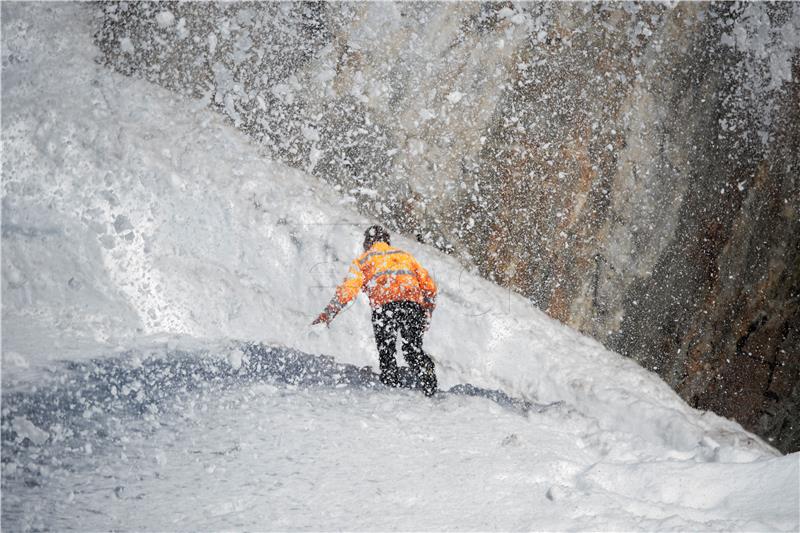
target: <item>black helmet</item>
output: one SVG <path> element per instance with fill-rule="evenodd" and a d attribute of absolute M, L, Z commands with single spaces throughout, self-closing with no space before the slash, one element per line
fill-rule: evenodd
<path fill-rule="evenodd" d="M 381 225 L 373 225 L 366 230 L 364 236 L 364 251 L 368 250 L 375 242 L 383 242 L 390 245 L 390 239 L 389 234 Z"/>

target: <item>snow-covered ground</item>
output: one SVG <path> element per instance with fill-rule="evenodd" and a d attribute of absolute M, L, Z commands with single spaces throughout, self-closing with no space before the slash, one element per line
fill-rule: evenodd
<path fill-rule="evenodd" d="M 269 161 L 251 142 L 202 106 L 147 84 L 109 72 L 95 62 L 90 4 L 2 3 L 2 351 L 3 417 L 2 519 L 8 529 L 378 529 L 797 530 L 800 526 L 800 454 L 783 456 L 732 421 L 691 409 L 654 375 L 545 316 L 524 299 L 495 287 L 434 250 L 398 237 L 394 243 L 414 253 L 438 281 L 442 295 L 425 345 L 435 359 L 442 389 L 466 382 L 537 407 L 521 411 L 487 394 L 444 394 L 430 401 L 412 392 L 338 384 L 293 384 L 281 379 L 218 382 L 199 371 L 179 379 L 178 355 L 225 363 L 234 371 L 247 362 L 239 339 L 334 357 L 339 365 L 377 364 L 367 307 L 362 298 L 327 330 L 309 327 L 358 250 L 365 220 L 344 197 L 304 173 Z M 161 365 L 157 375 L 132 371 L 149 365 Z M 159 376 L 158 381 L 129 376 Z"/>

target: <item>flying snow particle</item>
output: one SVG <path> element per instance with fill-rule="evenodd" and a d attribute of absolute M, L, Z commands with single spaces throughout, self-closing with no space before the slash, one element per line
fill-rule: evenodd
<path fill-rule="evenodd" d="M 324 153 L 316 147 L 312 146 L 309 151 L 309 164 L 307 170 L 309 173 L 315 168 Z"/>
<path fill-rule="evenodd" d="M 186 28 L 186 22 L 185 18 L 181 18 L 178 22 L 176 27 L 177 33 L 178 38 L 182 40 L 186 38 L 189 34 L 189 32 Z"/>
<path fill-rule="evenodd" d="M 446 98 L 451 104 L 455 104 L 459 102 L 463 97 L 463 93 L 462 93 L 458 91 L 454 91 L 449 94 L 448 94 Z"/>
<path fill-rule="evenodd" d="M 417 156 L 422 155 L 425 151 L 426 147 L 424 141 L 416 138 L 408 140 L 408 147 L 409 151 L 412 155 Z"/>
<path fill-rule="evenodd" d="M 179 175 L 174 172 L 170 174 L 169 179 L 170 184 L 176 189 L 183 189 L 184 187 L 184 183 L 183 181 Z"/>
<path fill-rule="evenodd" d="M 164 10 L 159 12 L 156 16 L 156 22 L 160 28 L 165 29 L 171 26 L 175 23 L 175 18 L 173 14 L 168 10 Z"/>
<path fill-rule="evenodd" d="M 163 466 L 167 464 L 168 460 L 166 455 L 164 451 L 160 449 L 156 449 L 154 455 L 154 460 L 159 466 Z"/>
<path fill-rule="evenodd" d="M 497 14 L 498 18 L 507 19 L 512 18 L 516 13 L 512 8 L 508 7 L 504 7 L 498 11 Z"/>
<path fill-rule="evenodd" d="M 121 51 L 124 53 L 130 54 L 135 51 L 134 45 L 129 37 L 122 37 L 119 42 Z"/>
<path fill-rule="evenodd" d="M 419 117 L 423 123 L 434 118 L 436 118 L 437 115 L 432 111 L 428 109 L 423 109 L 419 111 Z"/>
<path fill-rule="evenodd" d="M 301 127 L 301 132 L 304 138 L 308 141 L 314 142 L 320 140 L 320 136 L 318 131 L 314 127 L 305 125 Z"/>

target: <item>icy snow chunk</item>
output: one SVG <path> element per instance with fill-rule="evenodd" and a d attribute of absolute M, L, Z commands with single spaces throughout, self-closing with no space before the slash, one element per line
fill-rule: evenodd
<path fill-rule="evenodd" d="M 17 464 L 12 462 L 8 462 L 10 463 L 2 463 L 3 474 L 6 475 L 10 476 L 14 476 L 16 474 L 17 470 Z"/>
<path fill-rule="evenodd" d="M 175 23 L 175 16 L 171 12 L 167 10 L 163 10 L 156 15 L 156 21 L 159 27 L 163 29 L 167 28 L 171 26 Z"/>
<path fill-rule="evenodd" d="M 234 370 L 239 370 L 242 364 L 244 353 L 239 349 L 233 349 L 228 353 L 227 358 L 229 363 Z"/>
<path fill-rule="evenodd" d="M 322 151 L 312 146 L 309 152 L 309 171 L 314 169 L 324 153 Z"/>
<path fill-rule="evenodd" d="M 5 280 L 11 288 L 19 288 L 24 284 L 25 278 L 21 270 L 16 267 L 16 266 L 9 262 L 5 266 L 4 276 Z"/>
<path fill-rule="evenodd" d="M 231 93 L 225 95 L 224 102 L 224 112 L 233 120 L 236 127 L 240 127 L 239 126 L 241 122 L 241 117 L 236 109 L 234 97 Z"/>
<path fill-rule="evenodd" d="M 515 433 L 511 433 L 504 438 L 501 442 L 501 446 L 512 446 L 516 447 L 522 444 L 520 437 Z"/>
<path fill-rule="evenodd" d="M 115 240 L 113 236 L 111 235 L 106 234 L 99 237 L 99 239 L 103 247 L 107 249 L 113 249 L 115 246 Z"/>
<path fill-rule="evenodd" d="M 12 430 L 17 433 L 17 440 L 21 441 L 27 438 L 35 445 L 43 445 L 49 438 L 49 433 L 39 428 L 26 418 L 17 416 L 12 419 Z"/>
<path fill-rule="evenodd" d="M 571 494 L 570 488 L 559 484 L 557 484 L 550 487 L 547 491 L 545 495 L 548 500 L 553 501 L 561 500 L 567 497 Z"/>
<path fill-rule="evenodd" d="M 115 219 L 113 224 L 115 229 L 118 234 L 134 229 L 133 225 L 128 218 L 124 215 L 116 215 Z"/>
<path fill-rule="evenodd" d="M 21 354 L 17 352 L 13 351 L 4 351 L 2 356 L 3 366 L 13 366 L 23 368 L 28 368 L 29 364 L 26 358 Z"/>

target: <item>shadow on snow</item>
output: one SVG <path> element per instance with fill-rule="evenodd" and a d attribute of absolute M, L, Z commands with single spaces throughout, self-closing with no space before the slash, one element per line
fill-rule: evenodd
<path fill-rule="evenodd" d="M 33 440 L 23 432 L 32 424 L 38 429 L 40 444 L 51 441 L 54 430 L 72 440 L 103 438 L 109 434 L 109 426 L 123 417 L 153 415 L 169 409 L 199 392 L 263 382 L 307 388 L 316 387 L 387 390 L 370 367 L 359 367 L 335 362 L 331 357 L 307 354 L 290 348 L 251 343 L 241 343 L 233 346 L 239 350 L 235 359 L 218 354 L 175 351 L 162 355 L 141 359 L 139 352 L 129 352 L 118 357 L 76 362 L 71 361 L 53 369 L 53 379 L 26 392 L 15 391 L 3 395 L 2 427 L 3 461 L 8 460 L 9 453 L 29 447 Z M 542 406 L 522 399 L 514 398 L 501 391 L 485 389 L 461 383 L 443 394 L 482 397 L 525 416 L 531 410 L 541 411 L 555 404 Z M 405 371 L 404 388 L 416 387 L 404 366 L 401 371 Z M 426 401 L 422 394 L 419 401 Z"/>

